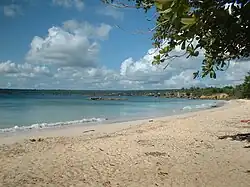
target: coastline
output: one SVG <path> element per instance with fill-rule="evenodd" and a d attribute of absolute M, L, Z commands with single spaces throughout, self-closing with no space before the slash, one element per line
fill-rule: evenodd
<path fill-rule="evenodd" d="M 249 133 L 250 125 L 242 124 L 240 120 L 249 118 L 250 100 L 233 100 L 220 107 L 171 116 L 155 118 L 151 120 L 141 120 L 101 125 L 52 129 L 37 132 L 24 137 L 0 138 L 0 142 L 8 144 L 0 147 L 0 186 L 21 186 L 34 184 L 36 186 L 121 186 L 163 186 L 248 186 L 250 182 L 250 164 L 249 149 L 245 148 L 250 143 L 227 139 L 219 140 L 218 136 L 230 135 L 240 133 Z M 35 137 L 35 141 L 28 140 Z"/>
<path fill-rule="evenodd" d="M 78 136 L 82 134 L 82 132 L 86 133 L 87 131 L 91 131 L 91 134 L 99 133 L 110 133 L 132 127 L 139 124 L 145 124 L 151 120 L 155 121 L 156 120 L 166 120 L 178 118 L 184 118 L 201 111 L 212 110 L 223 107 L 229 104 L 228 101 L 216 101 L 215 105 L 212 105 L 208 107 L 204 108 L 189 109 L 187 110 L 183 109 L 175 114 L 174 113 L 165 115 L 160 115 L 152 117 L 142 116 L 136 118 L 128 119 L 119 119 L 103 121 L 98 123 L 98 122 L 83 123 L 70 125 L 51 127 L 44 128 L 38 129 L 32 129 L 24 131 L 10 132 L 4 132 L 0 133 L 0 145 L 5 144 L 11 144 L 28 139 L 36 137 L 44 138 L 45 137 L 68 136 Z"/>

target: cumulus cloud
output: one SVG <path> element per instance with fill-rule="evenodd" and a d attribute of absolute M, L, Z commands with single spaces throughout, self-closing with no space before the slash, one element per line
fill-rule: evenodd
<path fill-rule="evenodd" d="M 104 7 L 97 9 L 97 14 L 98 14 L 111 17 L 117 20 L 122 20 L 124 17 L 124 13 L 118 10 L 117 8 L 109 6 L 105 6 L 107 7 Z"/>
<path fill-rule="evenodd" d="M 3 8 L 4 15 L 7 17 L 14 17 L 18 15 L 21 15 L 22 13 L 21 6 L 19 5 L 13 4 L 9 4 L 11 5 L 5 5 Z"/>
<path fill-rule="evenodd" d="M 83 0 L 52 0 L 52 3 L 57 6 L 61 6 L 65 8 L 70 8 L 74 7 L 75 8 L 79 11 L 82 11 L 84 7 L 84 5 Z"/>
<path fill-rule="evenodd" d="M 120 70 L 120 75 L 124 78 L 122 79 L 126 79 L 130 81 L 142 81 L 144 85 L 148 86 L 153 85 L 157 87 L 162 87 L 169 86 L 171 87 L 176 86 L 175 83 L 178 78 L 176 77 L 179 76 L 183 77 L 182 76 L 184 71 L 192 70 L 194 73 L 194 68 L 195 68 L 199 67 L 198 63 L 200 62 L 197 60 L 188 60 L 192 62 L 193 63 L 187 63 L 186 57 L 182 57 L 178 59 L 171 61 L 166 61 L 166 62 L 159 65 L 152 65 L 153 58 L 157 53 L 158 52 L 154 53 L 154 49 L 150 49 L 146 55 L 142 58 L 136 61 L 131 58 L 129 58 L 122 62 Z M 192 73 L 190 73 L 190 77 L 187 82 L 192 83 Z M 169 63 L 171 64 L 165 70 L 164 67 Z"/>
<path fill-rule="evenodd" d="M 95 67 L 96 65 L 97 58 L 100 48 L 98 41 L 103 40 L 107 38 L 111 29 L 111 26 L 103 23 L 97 26 L 94 26 L 86 22 L 82 23 L 72 20 L 68 21 L 64 22 L 62 27 L 53 27 L 48 30 L 48 35 L 44 38 L 37 36 L 34 37 L 30 45 L 30 49 L 26 56 L 27 62 L 37 64 L 56 65 L 61 66 L 72 67 L 70 66 L 79 67 Z"/>

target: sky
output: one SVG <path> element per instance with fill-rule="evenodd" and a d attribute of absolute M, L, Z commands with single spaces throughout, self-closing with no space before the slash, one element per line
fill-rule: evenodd
<path fill-rule="evenodd" d="M 165 70 L 164 67 L 169 61 L 157 66 L 151 64 L 154 55 L 156 54 L 152 44 L 151 38 L 152 34 L 149 30 L 154 27 L 154 22 L 146 20 L 151 18 L 153 14 L 153 10 L 146 15 L 142 10 L 118 8 L 104 5 L 100 0 L 1 0 L 0 5 L 0 88 L 62 89 L 109 89 L 113 90 L 134 89 L 166 89 L 196 86 L 214 86 L 235 85 L 242 82 L 246 74 L 250 69 L 250 63 L 246 61 L 242 62 L 230 62 L 230 68 L 225 72 L 219 72 L 216 80 L 207 78 L 201 79 L 193 79 L 193 72 L 197 71 L 201 67 L 203 57 L 187 59 L 184 57 L 172 60 L 169 65 Z M 181 52 L 177 47 L 176 52 Z"/>

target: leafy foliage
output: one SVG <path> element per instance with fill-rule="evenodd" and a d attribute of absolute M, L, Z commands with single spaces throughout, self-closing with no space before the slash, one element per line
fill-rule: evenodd
<path fill-rule="evenodd" d="M 226 70 L 229 65 L 229 61 L 238 59 L 247 58 L 250 56 L 250 5 L 249 0 L 238 0 L 236 5 L 236 1 L 220 0 L 126 0 L 134 3 L 136 8 L 143 8 L 147 12 L 150 8 L 155 8 L 158 14 L 156 21 L 156 26 L 154 30 L 154 34 L 152 39 L 155 47 L 160 49 L 160 53 L 154 57 L 154 64 L 158 64 L 163 62 L 167 59 L 179 56 L 171 56 L 170 54 L 177 46 L 181 46 L 181 50 L 184 52 L 181 56 L 186 55 L 187 58 L 192 57 L 196 57 L 200 55 L 199 51 L 204 50 L 204 57 L 201 71 L 194 72 L 194 78 L 199 76 L 204 77 L 208 75 L 212 78 L 216 78 L 216 70 L 222 71 Z M 106 3 L 114 3 L 115 0 L 101 0 Z M 232 3 L 229 5 L 225 5 L 228 3 Z"/>
<path fill-rule="evenodd" d="M 187 96 L 191 96 L 192 95 L 194 97 L 198 97 L 198 98 L 203 95 L 206 96 L 210 96 L 216 94 L 224 93 L 229 95 L 230 97 L 234 97 L 234 92 L 235 88 L 230 86 L 231 87 L 227 86 L 222 88 L 212 87 L 202 88 L 198 87 L 184 88 L 181 89 L 181 92 L 186 93 Z"/>
<path fill-rule="evenodd" d="M 250 72 L 248 72 L 248 74 L 245 78 L 244 83 L 242 85 L 242 97 L 245 98 L 250 98 Z"/>

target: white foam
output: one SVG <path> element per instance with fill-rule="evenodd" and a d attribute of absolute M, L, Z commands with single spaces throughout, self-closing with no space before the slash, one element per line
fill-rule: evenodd
<path fill-rule="evenodd" d="M 183 110 L 191 110 L 193 108 L 190 106 L 187 106 L 183 107 Z"/>
<path fill-rule="evenodd" d="M 12 132 L 28 130 L 35 129 L 40 129 L 54 127 L 60 126 L 73 125 L 84 123 L 99 122 L 106 120 L 108 119 L 106 118 L 85 118 L 80 120 L 66 121 L 62 122 L 48 123 L 39 123 L 33 124 L 29 126 L 15 126 L 11 128 L 8 128 L 0 129 L 0 133 L 3 132 Z"/>
<path fill-rule="evenodd" d="M 186 106 L 181 109 L 184 110 L 189 110 L 198 109 L 202 109 L 211 108 L 213 106 L 218 106 L 221 104 L 217 103 L 203 103 L 203 104 L 191 106 Z"/>

